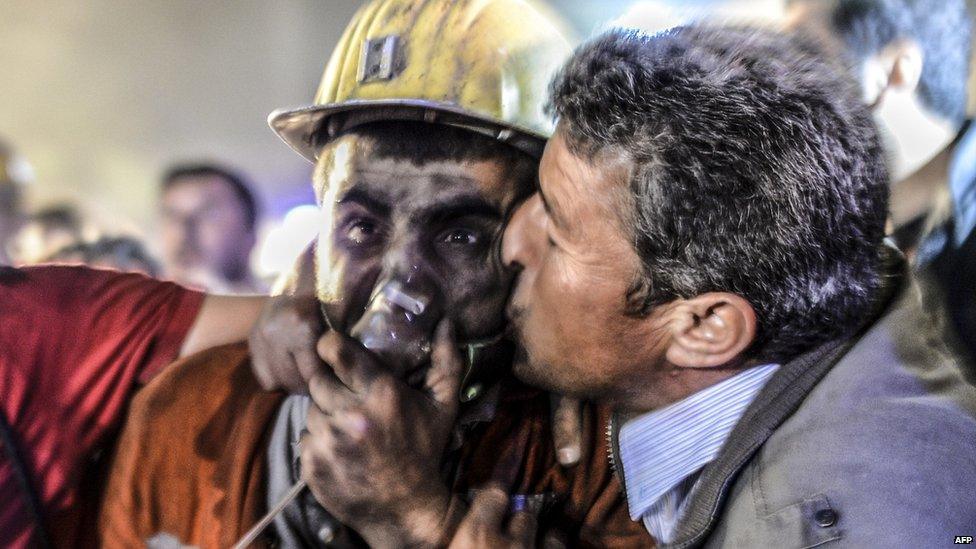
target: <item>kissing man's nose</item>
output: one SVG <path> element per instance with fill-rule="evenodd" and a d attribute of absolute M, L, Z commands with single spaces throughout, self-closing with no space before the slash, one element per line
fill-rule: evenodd
<path fill-rule="evenodd" d="M 531 231 L 540 229 L 532 221 L 542 207 L 541 197 L 536 193 L 518 207 L 512 216 L 503 234 L 502 249 L 502 262 L 507 268 L 517 269 L 526 266 L 531 259 L 531 245 L 532 236 Z"/>

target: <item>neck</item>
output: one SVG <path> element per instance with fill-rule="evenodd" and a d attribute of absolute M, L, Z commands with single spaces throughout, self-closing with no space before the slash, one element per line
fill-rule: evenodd
<path fill-rule="evenodd" d="M 680 401 L 736 375 L 745 369 L 757 364 L 750 364 L 743 366 L 731 366 L 719 368 L 679 368 L 669 364 L 656 378 L 645 383 L 636 383 L 630 388 L 622 392 L 621 398 L 617 399 L 613 406 L 615 410 L 623 418 L 629 418 L 662 408 Z"/>

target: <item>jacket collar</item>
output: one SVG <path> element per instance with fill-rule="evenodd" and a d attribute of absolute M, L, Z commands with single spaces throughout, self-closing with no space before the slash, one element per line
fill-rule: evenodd
<path fill-rule="evenodd" d="M 887 270 L 889 282 L 879 299 L 867 322 L 858 333 L 850 337 L 832 340 L 797 357 L 781 366 L 743 415 L 714 461 L 704 468 L 698 481 L 689 495 L 685 510 L 675 529 L 673 542 L 662 547 L 681 549 L 699 546 L 706 540 L 716 523 L 736 477 L 777 428 L 795 412 L 806 397 L 820 381 L 839 361 L 902 292 L 907 278 L 906 264 L 898 252 L 888 249 L 890 264 Z"/>

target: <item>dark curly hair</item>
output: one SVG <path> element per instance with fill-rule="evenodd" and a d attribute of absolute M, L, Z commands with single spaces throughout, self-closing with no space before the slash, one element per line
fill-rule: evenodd
<path fill-rule="evenodd" d="M 845 70 L 818 57 L 812 44 L 770 31 L 696 26 L 679 28 L 653 36 L 634 31 L 613 30 L 579 48 L 553 83 L 550 111 L 560 119 L 559 131 L 573 153 L 591 160 L 604 151 L 622 153 L 631 163 L 628 209 L 620 213 L 625 226 L 632 227 L 633 244 L 643 266 L 628 296 L 634 314 L 647 314 L 655 305 L 712 291 L 734 292 L 752 303 L 758 318 L 758 334 L 750 355 L 771 360 L 792 356 L 821 342 L 852 332 L 865 321 L 882 281 L 881 254 L 887 208 L 888 177 L 880 140 L 868 111 Z"/>

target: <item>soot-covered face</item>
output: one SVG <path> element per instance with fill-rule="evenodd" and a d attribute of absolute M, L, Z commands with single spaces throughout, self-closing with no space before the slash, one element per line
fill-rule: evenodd
<path fill-rule="evenodd" d="M 324 217 L 316 248 L 318 295 L 332 328 L 351 335 L 379 354 L 398 375 L 406 377 L 427 362 L 432 334 L 440 319 L 452 319 L 459 342 L 493 337 L 504 329 L 504 309 L 512 277 L 501 264 L 497 251 L 505 219 L 518 197 L 517 186 L 507 179 L 503 161 L 434 161 L 419 165 L 409 160 L 379 156 L 370 138 L 347 135 L 325 146 L 316 169 L 316 184 Z"/>

